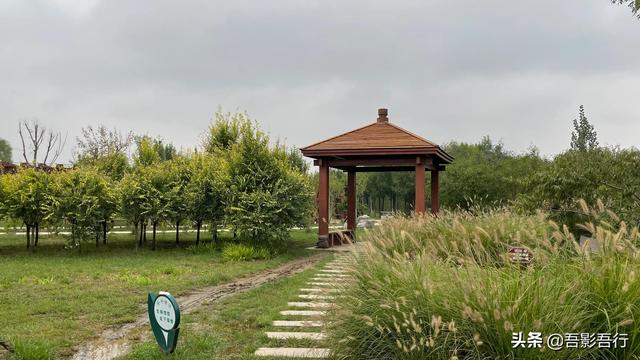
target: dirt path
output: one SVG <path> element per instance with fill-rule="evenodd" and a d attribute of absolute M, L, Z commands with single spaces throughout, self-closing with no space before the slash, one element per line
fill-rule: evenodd
<path fill-rule="evenodd" d="M 201 306 L 262 285 L 286 277 L 299 273 L 309 268 L 326 256 L 326 254 L 317 254 L 309 257 L 288 262 L 276 268 L 265 270 L 247 277 L 238 279 L 233 282 L 199 289 L 193 292 L 177 298 L 182 314 L 187 314 Z M 128 323 L 116 329 L 108 329 L 97 339 L 79 346 L 71 360 L 109 360 L 127 354 L 135 343 L 149 339 L 151 334 L 148 323 L 148 317 L 145 313 L 132 323 Z"/>

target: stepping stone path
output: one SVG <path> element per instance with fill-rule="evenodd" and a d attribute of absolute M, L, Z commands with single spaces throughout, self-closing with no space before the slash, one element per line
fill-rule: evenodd
<path fill-rule="evenodd" d="M 296 297 L 301 301 L 287 302 L 288 309 L 281 311 L 280 316 L 295 316 L 296 320 L 283 319 L 273 321 L 273 327 L 285 329 L 281 331 L 274 331 L 266 332 L 267 338 L 288 341 L 304 340 L 306 345 L 314 341 L 321 341 L 326 339 L 326 334 L 322 332 L 305 331 L 305 329 L 324 328 L 325 322 L 320 320 L 333 305 L 333 301 L 339 296 L 339 290 L 334 287 L 338 284 L 343 284 L 351 278 L 345 266 L 349 263 L 344 254 L 338 256 L 329 263 L 312 278 L 306 284 L 304 288 L 300 289 L 301 294 Z M 331 354 L 331 350 L 327 348 L 291 347 L 262 347 L 255 351 L 254 355 L 261 357 L 284 358 L 313 358 L 317 359 L 328 358 Z M 301 317 L 309 317 L 309 320 L 297 320 Z M 301 329 L 296 331 L 290 329 Z"/>

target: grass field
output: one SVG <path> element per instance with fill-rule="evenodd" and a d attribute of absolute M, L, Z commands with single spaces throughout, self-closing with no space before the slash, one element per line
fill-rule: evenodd
<path fill-rule="evenodd" d="M 291 344 L 281 340 L 271 340 L 266 337 L 265 331 L 275 331 L 271 326 L 271 321 L 284 318 L 278 312 L 287 309 L 287 301 L 295 301 L 296 296 L 309 278 L 321 268 L 328 258 L 309 269 L 297 275 L 228 298 L 220 302 L 203 307 L 182 319 L 180 338 L 176 351 L 170 358 L 177 360 L 206 359 L 259 359 L 253 356 L 254 351 L 260 347 L 285 346 L 307 346 L 299 340 Z M 161 355 L 158 345 L 153 341 L 148 341 L 135 347 L 132 353 L 121 360 L 156 359 Z M 306 345 L 325 346 L 323 343 L 314 342 Z M 304 331 L 314 331 L 312 328 Z M 295 319 L 293 316 L 286 319 Z"/>
<path fill-rule="evenodd" d="M 0 326 L 0 338 L 10 343 L 16 349 L 15 358 L 34 359 L 65 357 L 72 354 L 72 347 L 99 335 L 105 328 L 132 321 L 145 310 L 147 291 L 166 290 L 178 295 L 206 285 L 213 285 L 281 264 L 291 259 L 309 255 L 313 252 L 304 249 L 314 243 L 316 236 L 314 231 L 297 230 L 292 233 L 286 252 L 268 260 L 244 262 L 224 262 L 219 248 L 208 245 L 195 247 L 195 233 L 182 233 L 180 246 L 176 247 L 173 233 L 158 234 L 158 250 L 151 251 L 150 246 L 137 249 L 132 235 L 111 235 L 108 244 L 97 247 L 90 243 L 83 245 L 82 249 L 64 249 L 65 240 L 57 236 L 41 236 L 38 248 L 33 254 L 26 250 L 24 236 L 3 234 L 0 238 L 0 305 L 2 311 Z M 210 235 L 205 233 L 203 237 L 208 239 Z"/>

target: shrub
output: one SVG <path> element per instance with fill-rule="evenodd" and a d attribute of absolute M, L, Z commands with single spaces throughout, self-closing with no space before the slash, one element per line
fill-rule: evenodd
<path fill-rule="evenodd" d="M 256 248 L 252 246 L 243 244 L 230 244 L 225 246 L 223 250 L 223 259 L 230 261 L 244 261 L 266 259 L 270 258 L 271 256 L 270 252 L 266 249 L 262 248 Z"/>
<path fill-rule="evenodd" d="M 446 213 L 437 218 L 399 219 L 369 233 L 362 255 L 354 263 L 353 273 L 357 282 L 343 289 L 346 298 L 338 302 L 329 330 L 330 342 L 336 345 L 336 357 L 342 359 L 424 359 L 428 358 L 503 359 L 631 358 L 640 351 L 640 308 L 636 305 L 640 290 L 640 283 L 635 278 L 638 267 L 640 237 L 636 228 L 628 230 L 624 222 L 605 222 L 600 219 L 614 217 L 602 210 L 583 209 L 595 220 L 583 226 L 601 246 L 597 255 L 577 246 L 572 235 L 566 228 L 544 222 L 541 216 L 523 217 L 503 211 L 474 215 Z M 630 336 L 626 349 L 573 348 L 560 350 L 511 348 L 512 333 L 522 331 L 525 335 L 531 331 L 541 332 L 545 336 L 554 333 L 625 333 Z M 501 260 L 500 252 L 509 244 L 526 244 L 534 254 L 534 263 L 525 269 Z"/>

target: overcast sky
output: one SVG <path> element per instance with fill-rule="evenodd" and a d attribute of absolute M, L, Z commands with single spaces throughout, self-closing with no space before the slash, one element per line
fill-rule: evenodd
<path fill-rule="evenodd" d="M 36 118 L 49 127 L 69 134 L 63 161 L 69 161 L 81 126 L 102 124 L 135 133 L 159 136 L 181 148 L 197 146 L 217 107 L 230 111 L 245 110 L 273 136 L 300 147 L 375 121 L 377 107 L 389 107 L 390 121 L 440 144 L 456 140 L 474 143 L 487 134 L 516 151 L 523 151 L 534 143 L 544 155 L 554 154 L 568 147 L 572 119 L 577 116 L 578 106 L 583 103 L 603 145 L 638 146 L 640 129 L 640 23 L 626 7 L 612 5 L 608 0 L 470 1 L 278 1 L 178 1 L 58 0 L 54 1 L 0 0 L 0 137 L 8 139 L 14 148 L 14 161 L 19 161 L 18 120 Z"/>

